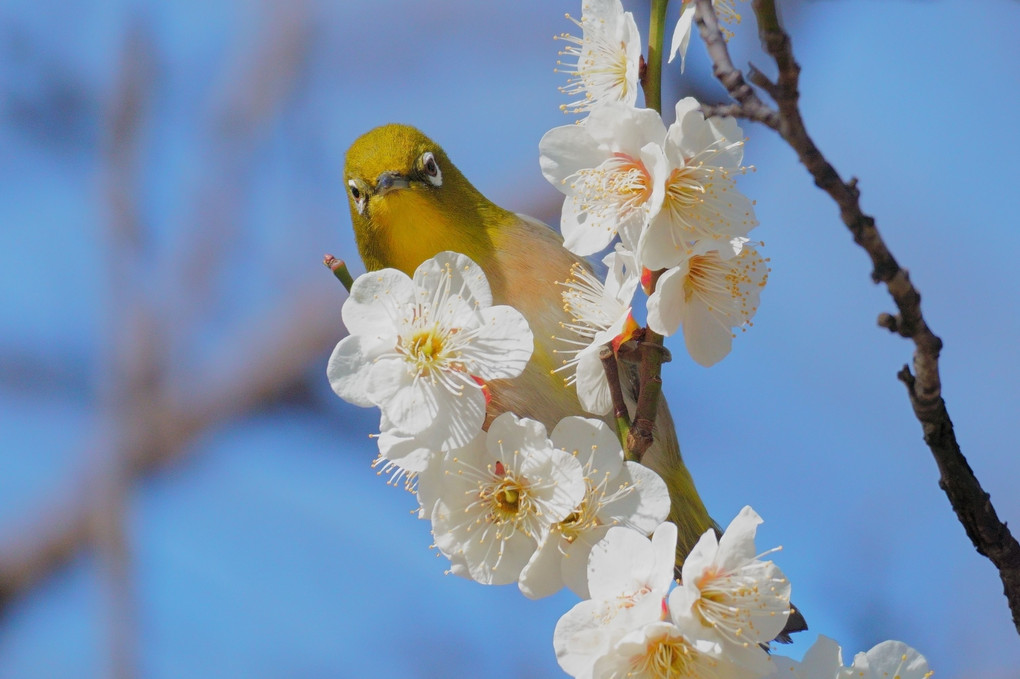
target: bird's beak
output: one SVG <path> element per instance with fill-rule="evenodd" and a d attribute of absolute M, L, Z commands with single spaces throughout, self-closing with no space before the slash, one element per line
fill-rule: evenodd
<path fill-rule="evenodd" d="M 380 197 L 393 190 L 408 188 L 410 185 L 410 178 L 395 172 L 388 171 L 381 173 L 377 179 L 374 194 Z"/>

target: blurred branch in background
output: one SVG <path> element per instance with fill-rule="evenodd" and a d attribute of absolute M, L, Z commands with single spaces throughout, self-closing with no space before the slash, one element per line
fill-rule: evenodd
<path fill-rule="evenodd" d="M 130 479 L 131 431 L 148 427 L 144 404 L 154 402 L 161 380 L 162 333 L 143 273 L 149 256 L 138 200 L 140 159 L 145 119 L 150 110 L 153 87 L 154 65 L 149 32 L 136 22 L 126 31 L 111 108 L 106 115 L 107 126 L 101 162 L 105 168 L 104 189 L 108 212 L 106 225 L 107 324 L 106 352 L 99 371 L 100 421 L 96 447 L 91 453 L 91 504 L 93 508 L 90 526 L 103 569 L 108 621 L 110 675 L 119 679 L 137 675 L 138 653 L 136 647 L 137 611 L 134 594 L 130 546 L 126 531 Z"/>
<path fill-rule="evenodd" d="M 195 193 L 190 203 L 188 221 L 179 227 L 187 237 L 174 263 L 168 269 L 172 303 L 179 305 L 174 314 L 183 314 L 183 322 L 174 337 L 188 352 L 188 333 L 197 330 L 215 309 L 217 276 L 222 274 L 225 262 L 235 258 L 237 245 L 241 241 L 245 195 L 252 173 L 253 157 L 266 137 L 299 83 L 309 47 L 312 24 L 309 4 L 302 0 L 297 2 L 264 2 L 263 27 L 250 54 L 227 67 L 219 77 L 223 84 L 214 91 L 222 94 L 209 103 L 206 127 L 204 131 L 206 152 Z"/>
<path fill-rule="evenodd" d="M 977 551 L 988 558 L 998 570 L 1015 626 L 1020 633 L 1020 545 L 1003 523 L 961 451 L 941 391 L 938 361 L 943 341 L 930 330 L 920 308 L 921 295 L 887 247 L 872 218 L 861 210 L 856 177 L 845 183 L 807 133 L 799 108 L 799 66 L 793 56 L 791 39 L 783 29 L 773 0 L 752 0 L 762 46 L 778 65 L 778 77 L 775 83 L 751 64 L 747 78 L 774 98 L 779 110 L 764 104 L 731 61 L 711 0 L 697 0 L 696 22 L 714 65 L 714 73 L 737 104 L 706 108 L 705 112 L 755 120 L 775 130 L 794 150 L 819 187 L 828 193 L 839 206 L 841 217 L 856 241 L 869 255 L 873 263 L 872 280 L 885 284 L 897 307 L 898 314 L 881 313 L 878 324 L 914 342 L 913 373 L 907 365 L 897 375 L 907 387 L 909 399 L 940 472 L 940 484 Z"/>
<path fill-rule="evenodd" d="M 215 278 L 227 271 L 250 273 L 258 266 L 230 249 L 237 226 L 237 212 L 229 201 L 244 183 L 246 160 L 257 146 L 259 132 L 273 120 L 300 73 L 310 17 L 304 4 L 271 3 L 272 11 L 261 39 L 256 41 L 227 102 L 213 118 L 209 138 L 226 140 L 211 147 L 208 175 L 198 188 L 198 217 L 184 247 L 186 270 L 176 270 L 174 258 L 152 251 L 139 210 L 140 159 L 155 70 L 151 36 L 137 23 L 127 31 L 111 105 L 107 108 L 103 151 L 104 197 L 108 210 L 107 351 L 100 369 L 98 434 L 91 439 L 81 475 L 49 498 L 43 508 L 0 537 L 0 609 L 69 562 L 81 549 L 94 548 L 102 558 L 109 608 L 111 677 L 136 675 L 136 617 L 127 513 L 132 485 L 141 477 L 185 457 L 195 436 L 226 421 L 243 415 L 302 383 L 307 369 L 337 340 L 338 316 L 322 310 L 338 308 L 338 289 L 305 281 L 280 294 L 276 308 L 240 318 L 205 359 L 197 362 L 185 343 L 172 348 L 171 344 L 195 335 Z M 175 281 L 173 300 L 186 299 L 186 309 L 175 309 L 158 293 L 158 281 Z M 177 360 L 186 354 L 194 368 L 186 372 Z M 309 265 L 309 280 L 321 274 Z M 187 295 L 175 288 L 187 282 Z"/>

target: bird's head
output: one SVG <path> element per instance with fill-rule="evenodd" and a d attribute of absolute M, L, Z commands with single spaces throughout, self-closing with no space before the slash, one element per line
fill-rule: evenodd
<path fill-rule="evenodd" d="M 406 125 L 390 124 L 370 130 L 355 141 L 346 154 L 344 177 L 356 239 L 363 260 L 369 271 L 392 266 L 410 275 L 421 262 L 444 250 L 460 251 L 477 261 L 491 251 L 491 242 L 486 229 L 507 212 L 488 201 L 455 167 L 441 147 L 416 128 Z"/>

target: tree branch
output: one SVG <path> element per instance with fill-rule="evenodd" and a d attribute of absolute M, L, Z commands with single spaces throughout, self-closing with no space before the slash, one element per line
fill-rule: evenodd
<path fill-rule="evenodd" d="M 734 66 L 730 57 L 725 39 L 720 28 L 711 0 L 696 0 L 695 22 L 713 63 L 713 73 L 730 95 L 739 105 L 741 113 L 740 117 L 758 121 L 773 129 L 779 129 L 779 114 L 763 102 L 751 86 L 745 80 L 741 71 Z"/>
<path fill-rule="evenodd" d="M 618 437 L 624 450 L 625 459 L 632 460 L 627 444 L 631 425 L 628 411 L 622 389 L 619 373 L 619 368 L 616 355 L 610 343 L 601 347 L 599 354 L 608 383 L 611 396 Z"/>
<path fill-rule="evenodd" d="M 906 365 L 898 375 L 907 387 L 909 399 L 941 474 L 939 483 L 978 552 L 989 558 L 999 571 L 1015 625 L 1020 632 L 1020 545 L 997 515 L 989 499 L 960 450 L 941 391 L 938 363 L 942 342 L 927 325 L 920 307 L 921 295 L 889 250 L 877 229 L 874 218 L 862 212 L 856 178 L 844 182 L 816 146 L 808 134 L 799 110 L 799 66 L 794 59 L 791 40 L 783 29 L 773 0 L 752 0 L 763 47 L 776 62 L 779 73 L 774 87 L 767 88 L 778 107 L 774 125 L 770 124 L 794 150 L 819 187 L 826 191 L 839 206 L 841 218 L 856 242 L 871 257 L 873 282 L 885 284 L 897 307 L 898 315 L 881 314 L 878 324 L 914 342 L 913 373 Z M 710 0 L 697 0 L 696 21 L 714 64 L 714 73 L 737 103 L 743 118 L 754 119 L 763 105 L 732 64 Z"/>
<path fill-rule="evenodd" d="M 337 314 L 323 312 L 338 308 L 335 288 L 313 284 L 285 294 L 275 309 L 256 314 L 250 323 L 241 323 L 204 365 L 198 367 L 184 384 L 164 385 L 155 401 L 139 405 L 147 412 L 141 417 L 147 426 L 133 428 L 123 446 L 131 453 L 127 472 L 131 482 L 188 455 L 190 442 L 204 431 L 224 421 L 242 416 L 302 379 L 311 365 L 336 342 L 341 325 Z M 88 471 L 61 492 L 45 507 L 31 513 L 31 517 L 0 539 L 0 612 L 16 594 L 30 589 L 92 542 L 94 518 L 101 509 L 94 492 L 90 492 L 94 476 Z"/>

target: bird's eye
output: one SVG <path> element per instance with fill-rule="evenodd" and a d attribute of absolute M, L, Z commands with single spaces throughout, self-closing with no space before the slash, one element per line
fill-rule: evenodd
<path fill-rule="evenodd" d="M 428 181 L 434 186 L 439 187 L 442 183 L 442 173 L 436 160 L 432 152 L 425 152 L 421 157 L 420 161 L 422 169 Z"/>
<path fill-rule="evenodd" d="M 355 202 L 355 206 L 359 214 L 363 214 L 365 207 L 365 197 L 361 190 L 359 189 L 355 180 L 351 178 L 348 182 L 351 195 Z"/>

